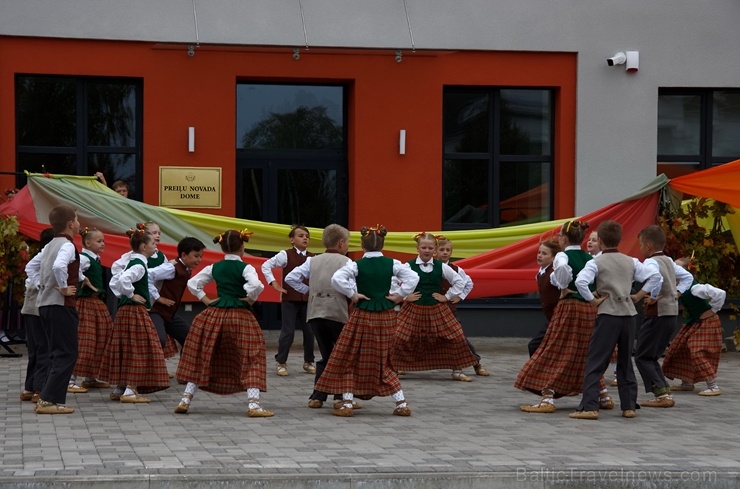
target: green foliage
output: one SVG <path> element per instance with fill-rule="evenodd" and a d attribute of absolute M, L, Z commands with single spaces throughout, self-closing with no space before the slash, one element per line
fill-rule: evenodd
<path fill-rule="evenodd" d="M 735 266 L 739 259 L 738 251 L 731 233 L 723 228 L 722 217 L 734 212 L 727 204 L 704 198 L 695 198 L 686 206 L 674 209 L 670 206 L 663 206 L 659 218 L 659 223 L 666 232 L 667 238 L 665 249 L 666 254 L 674 258 L 685 257 L 691 258 L 691 271 L 697 281 L 713 285 L 726 291 L 729 297 L 740 297 L 740 278 Z M 700 223 L 711 222 L 711 229 L 707 229 Z"/>
<path fill-rule="evenodd" d="M 25 290 L 25 278 L 26 280 L 25 267 L 33 251 L 27 242 L 27 238 L 18 233 L 19 228 L 19 224 L 15 216 L 0 216 L 0 294 L 4 294 L 8 288 L 12 285 L 13 296 L 12 299 L 20 303 L 23 299 Z"/>

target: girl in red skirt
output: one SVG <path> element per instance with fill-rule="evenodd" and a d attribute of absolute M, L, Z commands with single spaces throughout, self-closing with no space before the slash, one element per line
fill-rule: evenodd
<path fill-rule="evenodd" d="M 671 386 L 671 391 L 693 391 L 695 382 L 705 381 L 708 388 L 699 392 L 700 396 L 716 396 L 721 394 L 721 390 L 717 384 L 716 377 L 722 346 L 722 326 L 717 313 L 724 303 L 726 295 L 725 291 L 707 284 L 699 284 L 695 280 L 691 287 L 679 297 L 679 301 L 683 307 L 685 323 L 671 343 L 666 353 L 662 366 L 664 375 L 670 379 L 680 378 L 682 382 L 679 386 Z M 690 260 L 683 258 L 676 260 L 676 264 L 686 268 Z"/>
<path fill-rule="evenodd" d="M 78 289 L 77 308 L 79 317 L 78 334 L 78 356 L 68 392 L 84 392 L 90 388 L 108 388 L 111 384 L 95 379 L 101 368 L 106 346 L 113 332 L 113 324 L 107 307 L 104 301 L 105 289 L 103 278 L 103 269 L 100 262 L 100 254 L 104 251 L 105 245 L 103 232 L 85 227 L 79 231 L 82 238 L 83 249 L 80 253 L 80 273 L 84 274 L 85 279 Z M 76 377 L 86 377 L 81 386 L 76 385 Z"/>
<path fill-rule="evenodd" d="M 334 416 L 353 417 L 353 399 L 355 395 L 362 399 L 369 399 L 375 396 L 392 396 L 396 404 L 393 415 L 408 416 L 412 413 L 405 400 L 398 376 L 389 362 L 389 355 L 396 325 L 395 304 L 413 292 L 419 280 L 418 275 L 407 265 L 383 256 L 382 251 L 387 230 L 382 225 L 374 228 L 363 227 L 360 231 L 362 248 L 365 252 L 364 256 L 356 262 L 350 262 L 335 272 L 332 278 L 333 287 L 351 299 L 355 306 L 337 341 L 328 362 L 315 387 L 317 391 L 332 394 L 342 394 L 343 400 L 335 404 Z M 400 283 L 395 294 L 389 294 L 394 279 Z"/>
<path fill-rule="evenodd" d="M 198 388 L 220 395 L 232 394 L 246 391 L 248 399 L 248 417 L 272 417 L 273 413 L 262 408 L 259 401 L 260 391 L 266 391 L 266 349 L 263 333 L 251 310 L 252 305 L 264 288 L 254 268 L 243 261 L 244 245 L 253 233 L 245 231 L 229 230 L 215 237 L 213 241 L 220 244 L 225 255 L 223 260 L 205 268 L 187 282 L 191 292 L 208 307 L 194 318 L 182 352 L 176 378 L 188 382 L 183 396 L 174 413 L 187 413 L 192 399 Z M 211 281 L 216 281 L 218 298 L 210 299 L 203 289 Z"/>
<path fill-rule="evenodd" d="M 582 391 L 585 365 L 590 340 L 597 313 L 596 308 L 586 301 L 576 292 L 575 278 L 592 256 L 580 248 L 589 224 L 575 220 L 564 223 L 557 237 L 562 250 L 555 256 L 550 282 L 561 290 L 561 295 L 542 342 L 522 368 L 514 384 L 518 388 L 543 396 L 539 404 L 519 406 L 522 411 L 537 413 L 553 413 L 556 409 L 554 399 Z M 615 406 L 608 394 L 602 377 L 600 381 L 600 409 L 611 409 Z"/>
<path fill-rule="evenodd" d="M 151 307 L 147 264 L 147 260 L 157 248 L 154 238 L 142 229 L 130 229 L 128 233 L 133 253 L 124 270 L 111 279 L 110 288 L 119 299 L 118 307 L 114 322 L 113 334 L 106 348 L 99 376 L 117 386 L 110 396 L 112 400 L 118 400 L 122 403 L 147 403 L 151 400 L 140 395 L 138 391 L 146 393 L 167 389 L 170 385 L 165 361 L 155 327 L 150 318 L 147 309 Z"/>
<path fill-rule="evenodd" d="M 391 355 L 391 362 L 394 368 L 403 371 L 419 371 L 441 369 L 451 369 L 460 375 L 463 368 L 472 366 L 479 363 L 468 346 L 461 326 L 446 303 L 460 296 L 463 291 L 464 282 L 460 275 L 446 264 L 433 258 L 437 245 L 436 237 L 428 233 L 420 233 L 413 237 L 417 241 L 418 258 L 407 262 L 411 269 L 419 275 L 420 279 L 415 291 L 406 298 L 397 319 L 397 328 Z M 441 294 L 443 279 L 451 285 L 445 294 Z"/>

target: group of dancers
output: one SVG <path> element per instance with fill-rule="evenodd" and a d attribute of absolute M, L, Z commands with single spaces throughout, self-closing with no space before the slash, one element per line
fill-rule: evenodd
<path fill-rule="evenodd" d="M 260 405 L 260 393 L 267 390 L 265 338 L 251 308 L 265 287 L 254 268 L 242 260 L 251 232 L 230 229 L 213 238 L 225 254 L 223 259 L 191 276 L 200 263 L 206 245 L 190 236 L 178 242 L 178 257 L 169 261 L 157 247 L 161 232 L 156 222 L 138 223 L 128 231 L 131 250 L 114 263 L 109 287 L 119 302 L 113 321 L 104 302 L 105 286 L 100 258 L 105 246 L 103 232 L 80 227 L 74 207 L 59 204 L 48 216 L 52 228 L 41 233 L 41 251 L 28 263 L 24 315 L 28 330 L 29 362 L 21 400 L 34 402 L 37 414 L 71 414 L 75 410 L 65 404 L 67 393 L 85 393 L 87 389 L 113 387 L 109 399 L 122 403 L 149 403 L 145 394 L 167 389 L 172 384 L 164 360 L 182 348 L 175 377 L 186 387 L 174 413 L 186 414 L 198 389 L 222 395 L 246 392 L 248 417 L 270 417 L 274 414 Z M 314 369 L 312 354 L 304 347 L 304 371 L 315 374 L 315 385 L 308 402 L 309 408 L 320 408 L 330 395 L 334 395 L 333 415 L 349 418 L 360 405 L 356 400 L 380 396 L 393 396 L 393 415 L 408 416 L 412 413 L 399 382 L 399 372 L 450 369 L 454 380 L 471 381 L 462 369 L 473 366 L 477 375 L 489 376 L 454 313 L 455 305 L 472 290 L 472 282 L 460 267 L 448 263 L 452 242 L 425 232 L 414 236 L 419 256 L 405 264 L 382 254 L 387 229 L 381 225 L 360 229 L 363 257 L 354 262 L 347 257 L 349 230 L 339 225 L 329 225 L 322 234 L 326 253 L 307 257 L 308 229 L 300 225 L 290 230 L 292 248 L 262 267 L 269 284 L 282 292 L 296 320 L 286 321 L 289 331 L 281 333 L 276 374 L 287 375 L 286 361 L 296 324 L 307 321 L 323 356 Z M 186 287 L 207 307 L 189 324 L 177 314 Z M 282 266 L 285 279 L 282 286 L 275 281 L 270 269 Z M 78 252 L 71 238 L 78 233 L 82 235 L 83 251 Z M 217 296 L 209 296 L 204 287 L 215 281 Z"/>
<path fill-rule="evenodd" d="M 570 418 L 598 420 L 600 410 L 609 410 L 615 407 L 603 376 L 611 361 L 616 361 L 616 384 L 623 418 L 634 418 L 640 406 L 670 408 L 676 404 L 671 391 L 693 391 L 695 383 L 704 381 L 708 386 L 698 394 L 712 397 L 721 394 L 716 377 L 722 345 L 722 327 L 717 314 L 725 301 L 725 292 L 708 284 L 698 284 L 689 271 L 689 259 L 680 259 L 675 262 L 663 252 L 667 236 L 659 225 L 650 225 L 639 232 L 638 239 L 644 262 L 620 253 L 618 249 L 622 236 L 622 226 L 614 221 L 603 221 L 589 238 L 588 253 L 581 248 L 589 224 L 576 220 L 566 222 L 554 239 L 541 244 L 536 258 L 540 267 L 537 280 L 544 311 L 549 322 L 529 343 L 530 357 L 517 376 L 515 387 L 542 396 L 537 404 L 520 406 L 521 411 L 532 413 L 551 413 L 556 411 L 555 398 L 583 393 L 580 404 Z M 654 394 L 652 398 L 637 404 L 638 388 L 632 361 L 632 353 L 646 392 Z M 644 303 L 644 320 L 638 329 L 634 323 L 637 313 L 634 303 Z M 671 341 L 678 320 L 679 306 L 683 308 L 684 325 Z M 680 379 L 681 383 L 673 386 L 665 379 Z M 631 290 L 635 283 L 642 285 L 638 291 Z M 665 352 L 663 363 L 658 362 Z"/>

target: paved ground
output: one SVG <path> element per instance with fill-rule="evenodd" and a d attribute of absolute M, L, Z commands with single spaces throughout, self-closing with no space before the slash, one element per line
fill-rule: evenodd
<path fill-rule="evenodd" d="M 36 416 L 31 403 L 18 401 L 27 359 L 1 358 L 5 374 L 0 385 L 4 417 L 0 418 L 0 487 L 36 487 L 55 484 L 66 487 L 287 487 L 482 487 L 740 487 L 740 401 L 739 353 L 725 353 L 722 358 L 718 380 L 724 394 L 711 399 L 693 393 L 676 393 L 677 405 L 670 409 L 641 409 L 634 420 L 620 418 L 620 410 L 604 411 L 598 421 L 570 420 L 568 415 L 578 404 L 578 397 L 561 399 L 557 413 L 536 415 L 519 412 L 519 404 L 537 401 L 536 396 L 513 389 L 514 377 L 526 359 L 526 339 L 472 338 L 493 376 L 475 377 L 473 383 L 453 382 L 446 370 L 411 374 L 402 378 L 403 387 L 414 413 L 410 419 L 392 416 L 393 401 L 388 397 L 367 401 L 354 418 L 335 418 L 327 405 L 317 411 L 306 407 L 313 377 L 301 371 L 300 345 L 295 344 L 289 361 L 290 377 L 277 378 L 269 361 L 268 392 L 263 394 L 263 406 L 275 412 L 275 417 L 267 419 L 247 418 L 245 394 L 221 397 L 199 391 L 188 415 L 173 415 L 182 387 L 174 383 L 171 389 L 153 395 L 150 405 L 122 405 L 108 400 L 108 390 L 68 396 L 68 404 L 78 409 L 74 415 Z M 277 333 L 267 332 L 269 360 L 276 350 Z"/>

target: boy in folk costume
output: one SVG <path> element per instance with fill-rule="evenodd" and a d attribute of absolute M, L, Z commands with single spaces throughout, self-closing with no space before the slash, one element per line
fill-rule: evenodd
<path fill-rule="evenodd" d="M 658 291 L 651 291 L 651 295 L 658 296 L 657 301 L 647 298 L 645 302 L 643 323 L 638 332 L 635 350 L 635 363 L 644 383 L 645 391 L 654 393 L 654 399 L 642 402 L 640 406 L 671 408 L 675 403 L 671 393 L 669 384 L 658 361 L 663 354 L 675 327 L 678 313 L 678 297 L 691 287 L 694 278 L 689 272 L 675 264 L 672 259 L 663 253 L 666 240 L 665 233 L 659 225 L 650 225 L 639 232 L 638 237 L 641 251 L 647 261 L 652 260 L 658 264 L 663 283 Z"/>
<path fill-rule="evenodd" d="M 336 271 L 352 260 L 345 256 L 348 250 L 349 230 L 337 224 L 331 224 L 323 230 L 322 241 L 327 251 L 321 255 L 308 258 L 304 264 L 293 269 L 285 278 L 285 282 L 300 294 L 308 294 L 307 315 L 308 325 L 312 330 L 322 356 L 321 360 L 316 363 L 315 384 L 324 370 L 343 328 L 349 317 L 348 299 L 332 287 L 331 279 Z M 327 400 L 327 394 L 314 390 L 309 398 L 308 408 L 320 408 Z M 341 406 L 341 395 L 337 394 L 335 398 Z M 359 404 L 355 402 L 354 409 L 360 409 Z M 304 284 L 307 280 L 309 285 Z"/>
<path fill-rule="evenodd" d="M 284 288 L 276 281 L 272 272 L 272 268 L 283 268 L 284 277 L 296 267 L 305 263 L 308 257 L 314 256 L 307 249 L 310 237 L 308 229 L 304 226 L 296 226 L 291 229 L 289 236 L 292 248 L 280 252 L 262 264 L 261 269 L 267 283 L 281 293 L 281 307 L 282 319 L 281 330 L 278 342 L 278 351 L 275 357 L 277 363 L 276 372 L 278 376 L 287 376 L 289 373 L 286 365 L 290 350 L 294 340 L 296 326 L 300 326 L 303 331 L 303 340 L 304 360 L 303 369 L 306 373 L 315 374 L 316 370 L 314 363 L 314 337 L 311 328 L 306 324 L 307 296 L 296 291 L 286 283 Z"/>
<path fill-rule="evenodd" d="M 26 269 L 27 277 L 25 284 L 25 296 L 21 312 L 23 317 L 26 334 L 26 339 L 28 355 L 28 361 L 23 391 L 20 396 L 20 401 L 28 401 L 37 402 L 48 374 L 50 361 L 48 340 L 42 326 L 37 304 L 38 288 L 38 273 L 34 277 L 28 275 L 28 265 Z M 42 230 L 40 237 L 40 251 L 55 237 L 53 227 Z M 40 260 L 40 253 L 30 260 Z"/>
<path fill-rule="evenodd" d="M 153 305 L 150 311 L 150 316 L 156 328 L 161 343 L 164 349 L 168 336 L 174 338 L 180 345 L 184 345 L 189 331 L 190 325 L 177 313 L 193 269 L 199 265 L 206 245 L 198 239 L 193 237 L 185 237 L 177 245 L 178 258 L 162 264 L 150 270 L 150 280 L 156 283 L 161 283 L 161 288 L 151 292 L 155 293 L 152 298 Z"/>
<path fill-rule="evenodd" d="M 437 248 L 435 254 L 438 259 L 449 266 L 460 275 L 464 282 L 462 294 L 458 297 L 446 303 L 457 319 L 457 304 L 466 298 L 472 290 L 474 285 L 472 280 L 465 272 L 462 268 L 450 261 L 453 249 L 452 241 L 443 236 L 436 236 L 437 240 Z M 472 353 L 478 361 L 473 367 L 476 375 L 483 376 L 489 376 L 490 374 L 480 363 L 481 358 L 470 341 L 466 336 L 466 342 Z M 455 380 L 469 382 L 473 380 L 461 371 L 453 371 L 452 378 Z M 441 293 L 444 294 L 449 290 L 451 284 L 445 279 L 443 281 Z"/>
<path fill-rule="evenodd" d="M 704 381 L 708 388 L 697 393 L 702 396 L 717 396 L 721 394 L 721 390 L 717 384 L 716 377 L 722 346 L 722 326 L 717 313 L 724 303 L 726 295 L 725 291 L 707 284 L 700 284 L 694 280 L 689 288 L 678 298 L 684 312 L 684 324 L 670 344 L 663 361 L 662 368 L 664 375 L 671 379 L 680 379 L 682 384 L 670 387 L 674 391 L 694 391 L 694 383 Z M 688 268 L 689 258 L 676 259 L 676 265 Z"/>
<path fill-rule="evenodd" d="M 599 416 L 599 389 L 615 345 L 618 349 L 617 373 L 619 398 L 623 418 L 634 418 L 637 406 L 637 385 L 631 360 L 634 337 L 634 319 L 637 313 L 633 303 L 639 301 L 650 291 L 657 292 L 660 288 L 662 278 L 655 262 L 641 263 L 636 259 L 618 252 L 617 248 L 621 240 L 622 226 L 614 221 L 603 221 L 598 228 L 598 238 L 602 253 L 586 264 L 574 281 L 580 296 L 599 309 L 589 344 L 585 369 L 582 400 L 576 411 L 570 414 L 570 418 L 596 420 Z M 631 295 L 632 282 L 646 282 L 637 294 Z M 595 283 L 599 296 L 595 296 L 588 286 Z"/>
<path fill-rule="evenodd" d="M 40 286 L 36 302 L 38 306 L 42 325 L 49 347 L 49 371 L 36 406 L 36 413 L 41 414 L 71 414 L 75 410 L 65 405 L 68 382 L 73 372 L 78 352 L 78 316 L 76 308 L 77 285 L 79 278 L 79 254 L 72 240 L 74 235 L 78 233 L 80 226 L 75 209 L 68 205 L 58 205 L 49 213 L 49 221 L 56 235 L 41 252 L 39 260 L 28 262 L 29 275 L 37 274 Z"/>

